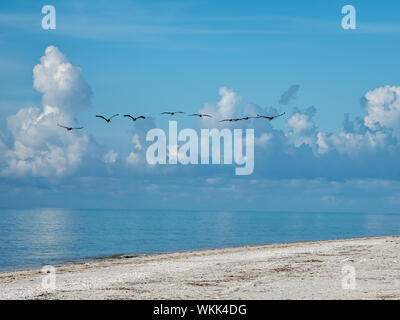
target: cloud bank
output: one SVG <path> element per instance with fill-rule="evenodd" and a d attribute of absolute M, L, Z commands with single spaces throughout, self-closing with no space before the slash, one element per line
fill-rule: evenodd
<path fill-rule="evenodd" d="M 160 203 L 166 203 L 176 196 L 183 197 L 187 191 L 190 199 L 193 193 L 199 194 L 199 206 L 207 200 L 216 202 L 212 195 L 218 195 L 220 201 L 229 203 L 232 193 L 239 202 L 244 198 L 260 202 L 268 191 L 275 199 L 286 200 L 279 195 L 291 190 L 299 204 L 305 197 L 320 205 L 343 207 L 351 202 L 351 191 L 360 199 L 365 195 L 378 194 L 381 187 L 388 193 L 380 195 L 383 202 L 398 204 L 400 173 L 397 166 L 400 159 L 400 86 L 383 86 L 367 92 L 360 101 L 365 114 L 361 116 L 344 115 L 342 126 L 337 130 L 329 132 L 321 130 L 315 120 L 318 109 L 313 106 L 306 108 L 287 108 L 291 101 L 297 96 L 300 86 L 293 86 L 283 93 L 278 108 L 264 108 L 252 102 L 241 105 L 242 97 L 233 88 L 220 87 L 218 101 L 205 104 L 198 112 L 211 114 L 213 119 L 199 119 L 197 129 L 214 127 L 255 128 L 255 169 L 253 175 L 238 181 L 231 166 L 151 166 L 144 160 L 148 144 L 145 138 L 148 130 L 157 127 L 156 119 L 149 118 L 135 123 L 127 140 L 127 148 L 123 150 L 108 149 L 101 154 L 95 141 L 84 131 L 70 131 L 58 127 L 57 123 L 69 126 L 79 126 L 77 119 L 80 113 L 90 109 L 92 90 L 84 79 L 82 70 L 69 62 L 68 58 L 56 48 L 52 46 L 46 49 L 45 53 L 33 70 L 34 88 L 43 94 L 43 106 L 22 108 L 14 115 L 8 118 L 6 130 L 0 133 L 0 177 L 8 183 L 19 180 L 24 187 L 40 181 L 59 181 L 51 186 L 56 190 L 65 185 L 84 184 L 95 199 L 99 183 L 103 184 L 104 198 L 111 192 L 124 204 L 123 197 L 130 197 L 131 190 L 135 190 L 138 201 L 146 198 L 145 194 L 160 193 Z M 221 119 L 261 114 L 275 115 L 286 112 L 284 116 L 271 121 L 264 119 L 253 119 L 231 123 L 218 123 Z M 190 190 L 182 187 L 194 181 L 195 185 Z M 113 190 L 123 185 L 124 190 Z M 59 182 L 66 177 L 72 178 Z M 149 197 L 149 206 L 153 203 Z"/>

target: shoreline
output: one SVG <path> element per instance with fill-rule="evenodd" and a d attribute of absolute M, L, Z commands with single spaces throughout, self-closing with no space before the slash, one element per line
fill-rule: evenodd
<path fill-rule="evenodd" d="M 286 245 L 314 243 L 321 242 L 321 243 L 330 242 L 368 239 L 393 238 L 400 237 L 400 235 L 386 235 L 384 236 L 377 236 L 354 238 L 341 238 L 335 239 L 313 240 L 286 242 L 255 244 L 232 246 L 216 248 L 205 248 L 193 249 L 178 251 L 173 251 L 141 253 L 125 253 L 91 257 L 73 259 L 71 260 L 63 260 L 53 264 L 54 267 L 61 267 L 76 264 L 88 263 L 97 261 L 120 260 L 126 258 L 133 258 L 147 256 L 153 256 L 173 254 L 181 254 L 207 251 L 224 250 L 244 248 L 265 247 L 265 246 Z M 44 265 L 39 266 L 31 266 L 23 267 L 12 270 L 0 270 L 0 275 L 7 273 L 41 270 Z"/>
<path fill-rule="evenodd" d="M 56 290 L 44 290 L 41 285 L 43 276 L 41 268 L 0 272 L 0 299 L 400 299 L 400 235 L 362 238 L 295 242 L 185 251 L 170 253 L 142 254 L 123 254 L 65 262 L 56 267 Z M 344 277 L 355 275 L 355 288 L 345 289 L 343 285 Z"/>

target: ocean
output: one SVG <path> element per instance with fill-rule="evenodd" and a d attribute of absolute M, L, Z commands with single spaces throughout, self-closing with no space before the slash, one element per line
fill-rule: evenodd
<path fill-rule="evenodd" d="M 2 209 L 0 213 L 0 271 L 7 271 L 40 267 L 44 265 L 57 265 L 64 262 L 121 254 L 162 253 L 200 249 L 230 247 L 248 245 L 304 241 L 395 235 L 400 234 L 400 214 L 364 213 L 293 212 L 195 211 L 131 210 L 86 209 L 82 210 L 56 209 L 11 210 Z"/>

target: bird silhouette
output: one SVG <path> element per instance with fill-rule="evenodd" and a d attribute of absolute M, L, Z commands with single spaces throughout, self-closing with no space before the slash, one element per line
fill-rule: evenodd
<path fill-rule="evenodd" d="M 58 124 L 57 124 L 58 126 L 64 128 L 68 131 L 83 129 L 83 127 L 69 127 Z"/>
<path fill-rule="evenodd" d="M 185 112 L 180 111 L 177 111 L 173 112 L 163 112 L 159 114 L 167 114 L 172 116 L 176 114 L 184 114 Z"/>
<path fill-rule="evenodd" d="M 270 121 L 285 114 L 285 112 L 281 114 L 276 116 L 271 116 L 257 115 L 258 118 L 265 118 L 270 120 Z"/>
<path fill-rule="evenodd" d="M 120 114 L 117 114 L 113 115 L 113 116 L 109 118 L 105 118 L 105 117 L 100 115 L 96 115 L 96 117 L 104 119 L 108 124 L 111 120 L 113 118 L 119 115 Z"/>
<path fill-rule="evenodd" d="M 257 117 L 246 116 L 246 117 L 241 118 L 238 120 L 247 120 L 255 118 L 259 118 Z"/>
<path fill-rule="evenodd" d="M 205 117 L 209 117 L 212 118 L 212 116 L 207 114 L 203 114 L 195 113 L 196 114 L 191 114 L 188 116 L 197 116 L 201 118 Z"/>
<path fill-rule="evenodd" d="M 135 121 L 139 119 L 147 119 L 145 118 L 147 117 L 143 116 L 134 117 L 128 114 L 124 115 L 124 117 L 128 117 L 132 119 L 132 121 Z"/>
<path fill-rule="evenodd" d="M 230 119 L 225 119 L 218 121 L 221 122 L 234 122 L 242 120 L 243 119 L 237 118 L 234 118 Z"/>

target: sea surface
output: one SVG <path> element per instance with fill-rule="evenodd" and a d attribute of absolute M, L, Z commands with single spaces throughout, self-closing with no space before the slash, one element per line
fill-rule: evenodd
<path fill-rule="evenodd" d="M 7 271 L 40 267 L 44 265 L 57 265 L 64 262 L 121 254 L 159 253 L 211 248 L 217 248 L 261 244 L 303 241 L 393 235 L 400 235 L 400 214 L 332 213 L 263 212 L 193 211 L 174 211 L 148 210 L 144 211 L 126 210 L 94 210 L 34 209 L 36 210 L 0 210 L 0 271 Z"/>

